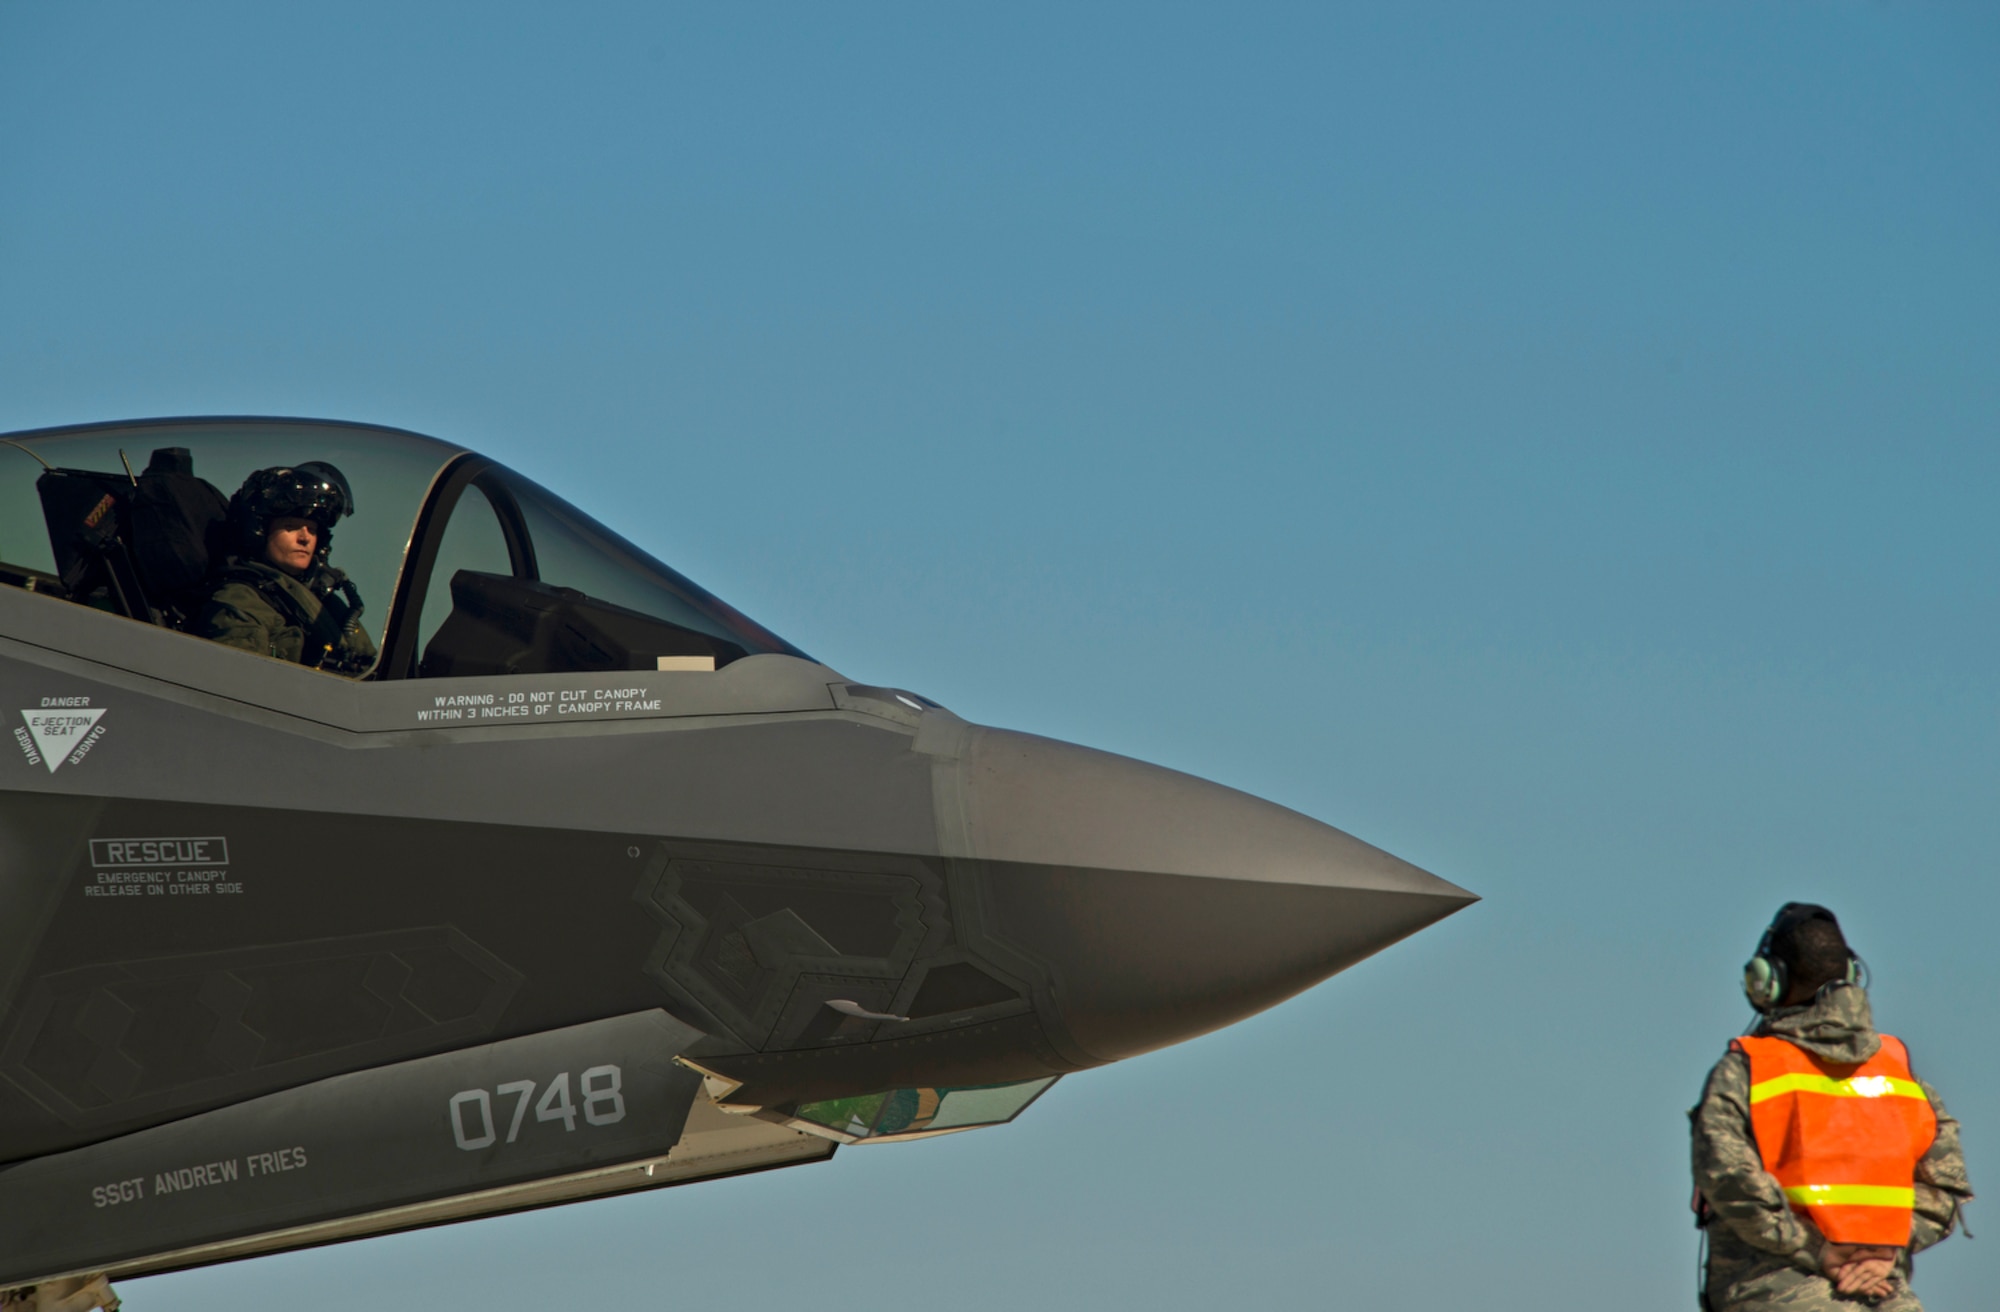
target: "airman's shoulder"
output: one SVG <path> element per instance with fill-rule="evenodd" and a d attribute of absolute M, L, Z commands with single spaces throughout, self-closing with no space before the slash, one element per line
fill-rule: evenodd
<path fill-rule="evenodd" d="M 1717 1102 L 1746 1103 L 1749 1090 L 1749 1061 L 1742 1051 L 1732 1046 L 1726 1050 L 1711 1068 L 1704 1082 L 1701 1106 Z"/>

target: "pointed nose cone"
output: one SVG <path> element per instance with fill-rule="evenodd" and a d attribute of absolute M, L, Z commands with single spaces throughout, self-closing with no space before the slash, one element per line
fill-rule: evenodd
<path fill-rule="evenodd" d="M 1198 1035 L 1267 1008 L 1477 900 L 1474 895 L 1328 825 L 1236 790 L 1135 760 L 1023 734 L 980 729 L 959 762 L 956 814 L 940 815 L 947 845 L 984 866 L 986 932 L 1048 971 L 1051 1000 L 1072 1042 L 1092 1059 L 1112 1061 Z"/>

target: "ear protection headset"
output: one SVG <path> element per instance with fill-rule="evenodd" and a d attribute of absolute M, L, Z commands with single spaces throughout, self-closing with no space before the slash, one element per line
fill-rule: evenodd
<path fill-rule="evenodd" d="M 1765 930 L 1754 955 L 1744 968 L 1742 986 L 1751 1005 L 1759 1012 L 1772 1011 L 1787 994 L 1790 983 L 1785 963 L 1772 954 L 1774 938 L 1806 921 L 1824 920 L 1839 928 L 1837 919 L 1831 911 L 1815 904 L 1791 902 L 1782 907 Z M 1868 977 L 1865 962 L 1850 949 L 1843 984 L 1865 987 Z"/>

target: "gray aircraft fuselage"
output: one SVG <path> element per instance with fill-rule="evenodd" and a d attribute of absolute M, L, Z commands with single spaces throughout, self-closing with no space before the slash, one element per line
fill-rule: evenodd
<path fill-rule="evenodd" d="M 90 1270 L 134 1274 L 824 1157 L 836 1146 L 1005 1121 L 1054 1078 L 1190 1038 L 1271 1006 L 1464 906 L 1472 895 L 1329 826 L 1240 792 L 1128 758 L 968 722 L 913 692 L 857 683 L 789 648 L 742 651 L 679 616 L 720 653 L 711 672 L 642 645 L 623 667 L 452 673 L 450 614 L 426 646 L 415 628 L 456 502 L 473 485 L 506 514 L 497 466 L 435 442 L 436 471 L 411 494 L 415 518 L 377 527 L 397 544 L 394 585 L 369 613 L 385 652 L 372 676 L 352 679 L 230 648 L 64 590 L 52 565 L 0 561 L 0 801 L 0 1287 Z M 412 434 L 304 421 L 190 420 L 11 434 L 12 440 L 59 471 L 66 451 L 183 446 L 303 461 L 319 443 L 423 453 Z M 562 603 L 553 520 L 533 520 L 530 488 L 521 525 L 543 524 L 540 561 L 507 530 L 512 566 L 438 577 L 430 613 Z"/>

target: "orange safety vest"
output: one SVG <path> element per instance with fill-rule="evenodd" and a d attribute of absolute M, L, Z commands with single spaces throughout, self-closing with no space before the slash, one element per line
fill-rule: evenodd
<path fill-rule="evenodd" d="M 1936 1138 L 1937 1118 L 1922 1088 L 1913 1077 L 1903 1043 L 1884 1034 L 1877 1054 L 1859 1066 L 1824 1062 L 1793 1043 L 1778 1037 L 1742 1037 L 1731 1042 L 1750 1062 L 1750 1119 L 1765 1169 L 1777 1179 L 1793 1209 L 1809 1217 L 1827 1239 L 1837 1243 L 1902 1246 L 1910 1242 L 1916 1166 Z"/>

